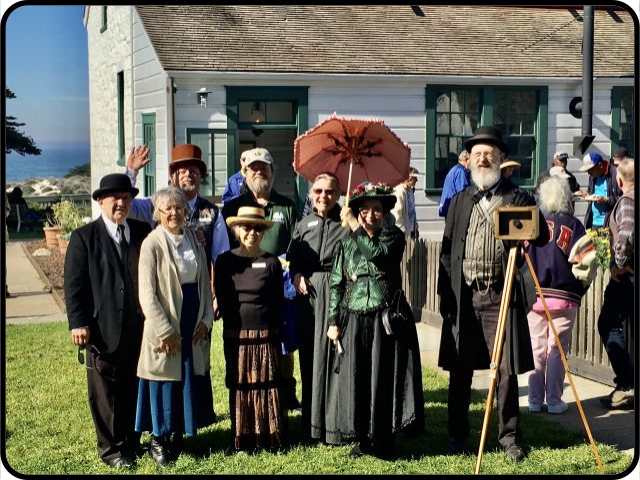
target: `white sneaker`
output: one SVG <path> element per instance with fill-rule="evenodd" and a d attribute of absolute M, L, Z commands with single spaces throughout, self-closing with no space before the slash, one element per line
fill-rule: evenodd
<path fill-rule="evenodd" d="M 542 411 L 542 404 L 537 403 L 533 403 L 529 402 L 528 407 L 528 411 L 534 413 L 538 413 Z"/>
<path fill-rule="evenodd" d="M 548 405 L 547 408 L 548 413 L 553 414 L 559 414 L 564 412 L 568 409 L 568 405 L 564 402 L 560 402 L 559 404 L 552 405 Z"/>

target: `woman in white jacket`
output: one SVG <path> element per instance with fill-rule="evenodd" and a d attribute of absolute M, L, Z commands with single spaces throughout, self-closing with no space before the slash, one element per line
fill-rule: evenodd
<path fill-rule="evenodd" d="M 165 466 L 179 454 L 182 435 L 194 436 L 198 428 L 215 423 L 210 372 L 210 332 L 214 318 L 212 306 L 206 255 L 194 232 L 186 226 L 188 206 L 184 193 L 179 188 L 171 187 L 153 194 L 154 219 L 160 223 L 147 237 L 141 247 L 139 266 L 139 299 L 145 319 L 143 337 L 137 372 L 140 379 L 136 420 L 136 431 L 152 431 L 150 451 L 152 456 L 161 466 Z"/>

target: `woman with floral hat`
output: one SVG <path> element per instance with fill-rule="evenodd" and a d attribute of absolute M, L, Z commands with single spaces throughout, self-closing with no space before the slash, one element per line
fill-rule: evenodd
<path fill-rule="evenodd" d="M 342 208 L 341 217 L 351 230 L 351 235 L 339 243 L 330 278 L 330 300 L 327 335 L 335 346 L 334 360 L 329 375 L 337 375 L 337 394 L 327 405 L 327 432 L 332 431 L 341 442 L 356 441 L 349 455 L 356 458 L 368 453 L 387 458 L 394 456 L 394 434 L 400 431 L 415 434 L 424 430 L 424 417 L 420 359 L 415 323 L 408 321 L 392 333 L 387 333 L 383 320 L 383 310 L 391 304 L 395 293 L 401 290 L 400 265 L 405 245 L 405 236 L 393 223 L 388 221 L 388 215 L 396 200 L 391 188 L 384 184 L 363 183 L 353 191 L 349 205 Z"/>

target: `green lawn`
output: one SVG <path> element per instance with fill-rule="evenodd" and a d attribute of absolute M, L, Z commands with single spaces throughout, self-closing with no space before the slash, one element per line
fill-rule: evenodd
<path fill-rule="evenodd" d="M 10 466 L 21 474 L 99 474 L 114 473 L 98 458 L 94 429 L 87 403 L 85 368 L 79 364 L 65 322 L 6 327 L 6 458 Z M 212 375 L 216 412 L 221 420 L 186 441 L 186 449 L 174 464 L 162 470 L 148 455 L 138 460 L 135 473 L 151 474 L 155 473 L 300 474 L 324 473 L 367 474 L 474 474 L 476 455 L 447 456 L 446 404 L 448 380 L 431 369 L 423 368 L 426 421 L 426 434 L 418 439 L 399 438 L 400 459 L 390 462 L 367 456 L 353 460 L 348 458 L 349 446 L 308 445 L 301 441 L 299 413 L 290 414 L 291 433 L 289 447 L 277 454 L 263 453 L 240 457 L 224 453 L 231 439 L 222 354 L 221 323 L 216 321 L 213 334 Z M 495 416 L 483 455 L 482 474 L 598 474 L 597 465 L 587 440 L 580 434 L 566 431 L 531 414 L 523 413 L 522 418 L 523 444 L 529 448 L 526 460 L 519 464 L 510 463 L 497 446 Z M 619 474 L 630 466 L 632 458 L 607 445 L 598 445 L 599 453 L 607 474 Z M 477 451 L 484 412 L 484 396 L 473 392 L 470 419 L 473 429 L 469 444 Z M 149 442 L 146 434 L 142 441 Z"/>

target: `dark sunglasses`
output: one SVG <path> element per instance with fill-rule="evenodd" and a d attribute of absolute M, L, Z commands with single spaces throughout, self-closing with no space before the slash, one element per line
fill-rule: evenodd
<path fill-rule="evenodd" d="M 245 231 L 247 231 L 247 232 L 251 230 L 255 231 L 257 233 L 262 233 L 265 229 L 266 228 L 262 225 L 243 225 L 239 226 Z"/>
<path fill-rule="evenodd" d="M 323 193 L 323 192 L 327 195 L 333 195 L 335 192 L 335 190 L 331 189 L 327 189 L 315 188 L 317 189 L 313 189 L 313 193 L 317 195 L 319 195 Z"/>
<path fill-rule="evenodd" d="M 86 364 L 85 363 L 85 357 L 84 353 L 85 347 L 79 346 L 78 349 L 77 356 L 78 362 L 82 365 Z M 92 344 L 89 345 L 90 350 L 94 352 L 96 355 L 100 355 L 100 351 Z"/>

